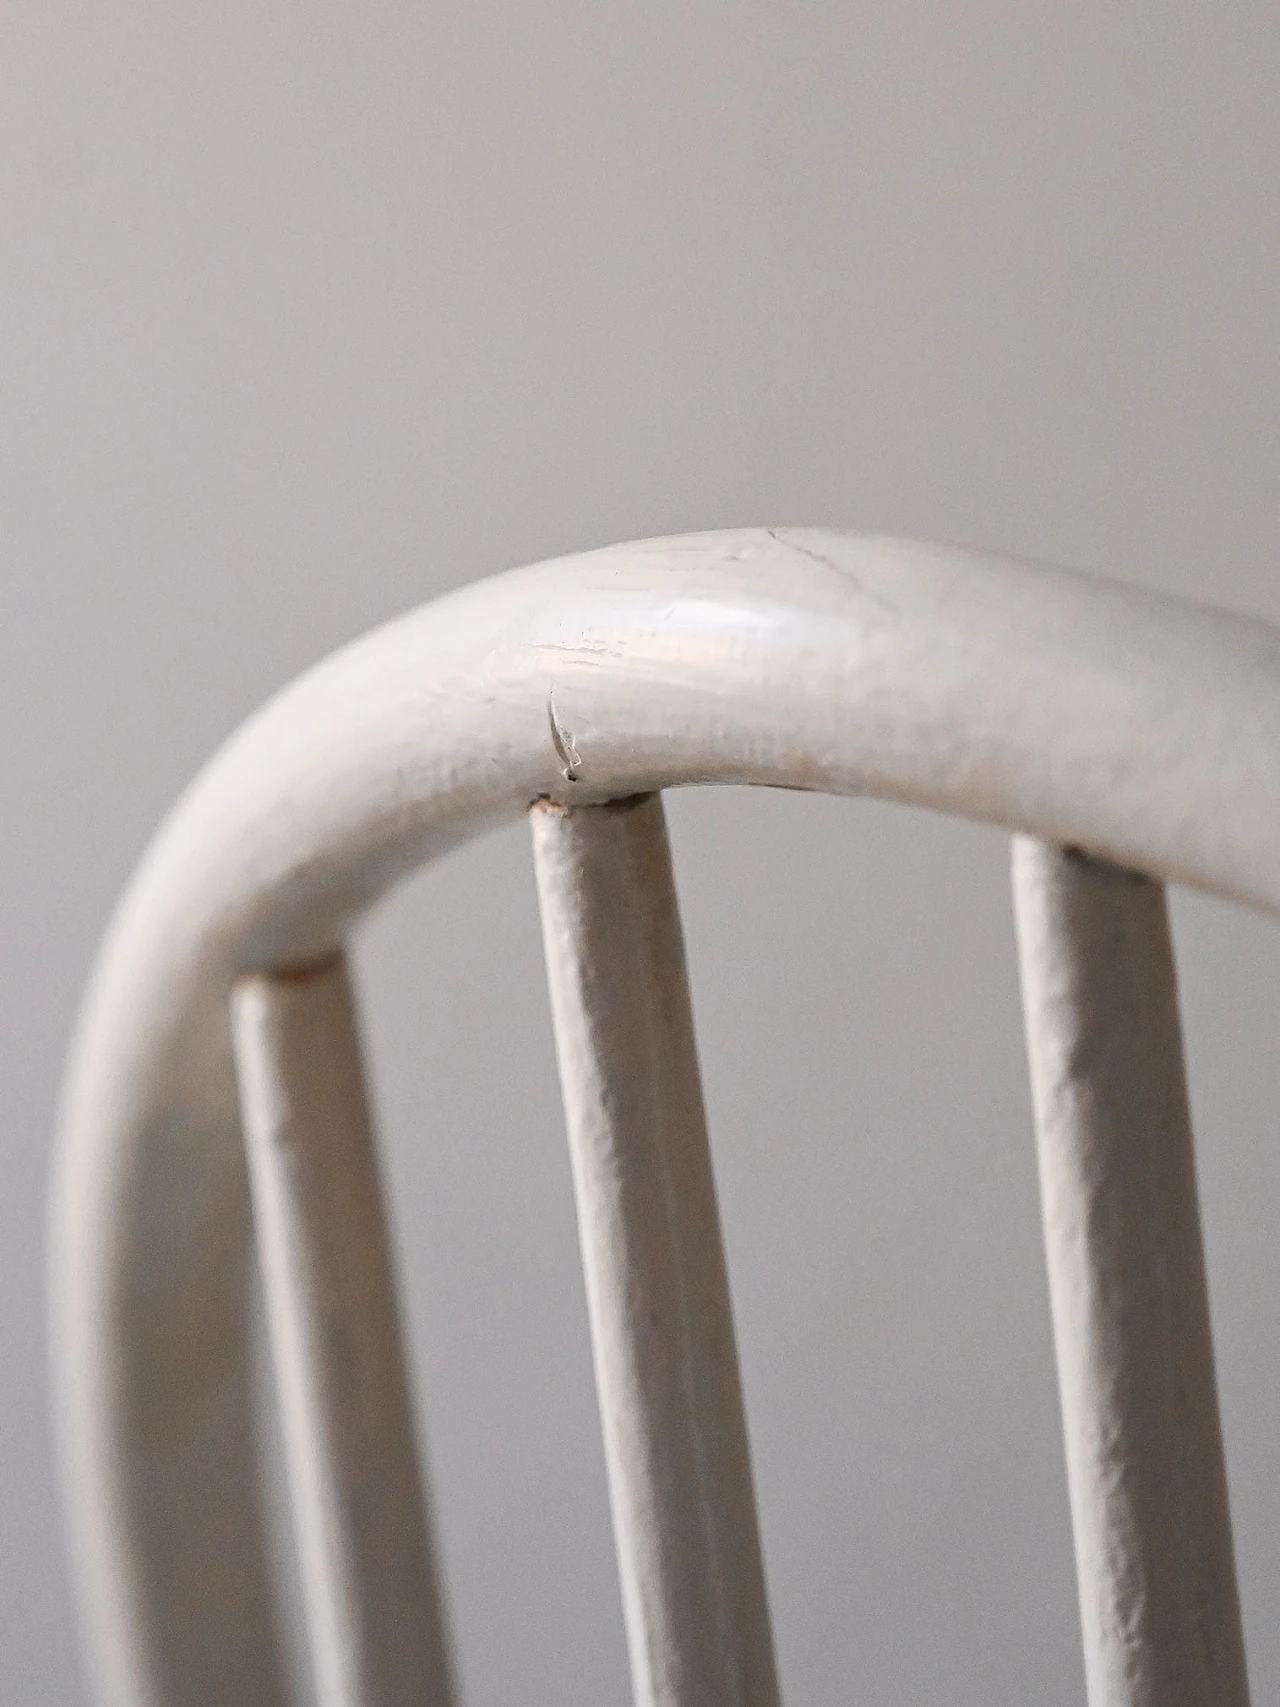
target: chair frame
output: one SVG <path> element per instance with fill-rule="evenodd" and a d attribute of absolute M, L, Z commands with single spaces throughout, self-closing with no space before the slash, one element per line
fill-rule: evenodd
<path fill-rule="evenodd" d="M 1243 1707 L 1247 1696 L 1164 885 L 1172 880 L 1280 912 L 1280 629 L 1094 578 L 905 540 L 774 528 L 645 541 L 538 565 L 462 589 L 369 635 L 304 675 L 245 725 L 183 796 L 143 860 L 110 929 L 79 1020 L 60 1113 L 50 1271 L 59 1444 L 79 1593 L 96 1684 L 109 1707 L 278 1707 L 289 1695 L 273 1622 L 255 1453 L 245 1279 L 257 1232 L 317 1681 L 323 1707 L 444 1707 L 451 1690 L 343 946 L 358 917 L 404 874 L 491 825 L 530 813 L 635 1691 L 639 1707 L 775 1707 L 777 1689 L 732 1328 L 660 791 L 685 784 L 755 784 L 910 801 L 1008 828 L 1015 836 L 1015 902 L 1091 1707 Z"/>

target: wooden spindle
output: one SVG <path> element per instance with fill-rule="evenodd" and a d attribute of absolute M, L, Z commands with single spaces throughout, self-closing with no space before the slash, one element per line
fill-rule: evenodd
<path fill-rule="evenodd" d="M 531 815 L 547 964 L 572 1161 L 610 1493 L 637 1707 L 777 1707 L 777 1685 L 728 1286 L 706 1131 L 680 929 L 662 804 L 656 795 L 609 805 L 569 809 L 540 803 Z"/>
<path fill-rule="evenodd" d="M 1050 1285 L 1090 1707 L 1246 1707 L 1248 1692 L 1236 1585 L 1173 957 L 1162 886 L 1076 852 L 1019 837 L 1014 843 L 1014 891 Z"/>
<path fill-rule="evenodd" d="M 304 1601 L 320 1707 L 446 1707 L 451 1697 L 448 1661 L 414 1435 L 412 1412 L 350 986 L 343 958 L 316 967 L 243 978 L 232 995 L 232 1026 L 266 1312 L 275 1370 Z"/>

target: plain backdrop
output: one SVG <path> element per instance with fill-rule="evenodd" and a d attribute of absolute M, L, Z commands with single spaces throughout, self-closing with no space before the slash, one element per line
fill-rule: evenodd
<path fill-rule="evenodd" d="M 470 0 L 8 1 L 0 18 L 0 779 L 0 1099 L 0 1701 L 43 1707 L 87 1701 L 62 1559 L 46 1400 L 41 1253 L 51 1117 L 74 1005 L 112 902 L 162 811 L 223 734 L 302 666 L 364 628 L 463 581 L 522 561 L 635 536 L 749 523 L 872 527 L 1055 560 L 1280 620 L 1280 12 L 1272 1 L 914 0 Z M 782 1680 L 788 1705 L 1079 1703 L 1083 1687 L 1002 835 L 877 803 L 708 790 L 669 801 L 738 1321 Z M 357 952 L 418 1393 L 467 1707 L 625 1702 L 626 1669 L 527 840 L 517 826 L 425 872 L 369 922 Z M 1280 936 L 1272 922 L 1183 895 L 1174 900 L 1224 1417 L 1255 1699 L 1280 1696 L 1280 1144 Z"/>

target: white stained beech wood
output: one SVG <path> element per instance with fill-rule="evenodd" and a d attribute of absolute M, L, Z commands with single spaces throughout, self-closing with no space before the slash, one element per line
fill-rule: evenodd
<path fill-rule="evenodd" d="M 637 1707 L 777 1707 L 777 1686 L 728 1284 L 706 1131 L 678 911 L 661 799 L 651 796 L 581 809 L 537 804 L 531 818 L 547 965 L 573 1171 L 613 1519 Z"/>
<path fill-rule="evenodd" d="M 512 572 L 459 590 L 355 642 L 298 679 L 231 738 L 177 804 L 145 855 L 113 920 L 85 998 L 64 1082 L 51 1206 L 50 1288 L 57 1439 L 77 1592 L 93 1676 L 104 1707 L 282 1707 L 287 1695 L 264 1607 L 263 1533 L 251 1451 L 254 1396 L 243 1303 L 251 1230 L 228 1017 L 228 994 L 241 973 L 317 960 L 340 945 L 357 917 L 417 866 L 548 795 L 576 806 L 691 783 L 765 784 L 885 797 L 969 816 L 1280 913 L 1280 629 L 1091 576 L 917 542 L 804 528 L 738 530 L 621 545 Z"/>
<path fill-rule="evenodd" d="M 1028 838 L 1014 839 L 1014 889 L 1050 1286 L 1090 1707 L 1246 1707 L 1248 1694 L 1232 1545 L 1174 967 L 1163 887 L 1130 871 Z"/>
<path fill-rule="evenodd" d="M 232 994 L 232 1026 L 248 1157 L 251 1194 L 317 1697 L 320 1707 L 449 1707 L 449 1670 L 415 1441 L 379 1182 L 347 969 L 340 955 L 316 967 L 242 978 Z"/>

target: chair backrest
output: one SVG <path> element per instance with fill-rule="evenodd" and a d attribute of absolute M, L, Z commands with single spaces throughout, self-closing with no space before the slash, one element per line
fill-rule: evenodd
<path fill-rule="evenodd" d="M 51 1265 L 60 1446 L 78 1581 L 94 1672 L 111 1707 L 278 1707 L 289 1695 L 276 1641 L 259 1511 L 244 1280 L 253 1245 L 261 1263 L 316 1682 L 323 1707 L 444 1707 L 450 1683 L 343 942 L 355 918 L 405 872 L 493 822 L 528 813 L 533 841 L 635 1695 L 642 1707 L 772 1707 L 777 1691 L 734 1340 L 660 790 L 685 783 L 744 783 L 895 797 L 1006 826 L 1015 836 L 1015 899 L 1089 1695 L 1093 1707 L 1241 1707 L 1247 1698 L 1164 883 L 1174 879 L 1280 911 L 1280 631 L 1069 572 L 895 540 L 780 528 L 647 541 L 540 565 L 461 590 L 343 650 L 280 694 L 217 755 L 160 830 L 116 916 L 87 997 L 67 1077 L 58 1150 Z"/>

